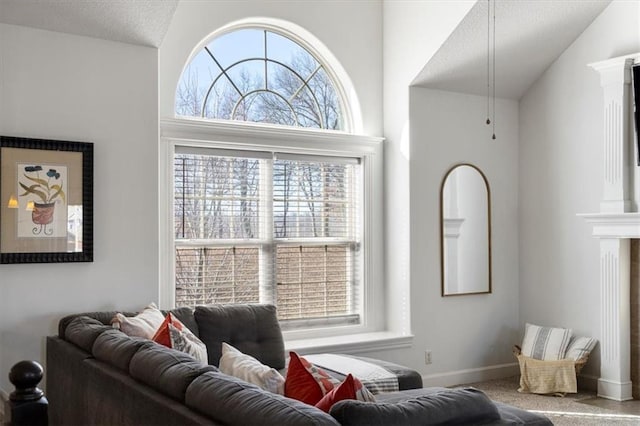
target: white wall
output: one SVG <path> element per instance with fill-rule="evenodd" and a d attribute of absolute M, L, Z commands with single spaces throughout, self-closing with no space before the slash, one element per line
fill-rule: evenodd
<path fill-rule="evenodd" d="M 410 116 L 411 130 L 410 190 L 411 198 L 411 229 L 412 323 L 415 333 L 416 350 L 414 356 L 421 357 L 424 349 L 433 349 L 433 364 L 427 368 L 426 384 L 454 384 L 461 378 L 498 376 L 516 372 L 511 348 L 516 342 L 519 314 L 517 305 L 518 295 L 518 105 L 516 101 L 498 99 L 496 105 L 496 140 L 491 140 L 491 128 L 485 124 L 486 114 L 486 97 L 414 87 L 411 90 Z M 487 176 L 491 194 L 493 294 L 441 297 L 439 198 L 442 179 L 451 166 L 463 162 L 474 164 Z M 481 376 L 469 376 L 475 372 Z"/>
<path fill-rule="evenodd" d="M 575 333 L 600 338 L 599 257 L 599 243 L 591 235 L 591 227 L 575 214 L 598 212 L 602 191 L 603 96 L 598 73 L 589 68 L 586 64 L 640 51 L 640 3 L 636 1 L 614 1 L 552 65 L 526 93 L 520 103 L 520 230 L 520 311 L 521 333 L 525 322 L 573 328 Z M 599 376 L 599 350 L 597 350 L 582 374 Z"/>
<path fill-rule="evenodd" d="M 114 309 L 134 309 L 158 298 L 157 140 L 158 136 L 157 87 L 158 50 L 95 39 L 0 24 L 0 134 L 4 135 L 94 142 L 94 241 L 94 263 L 66 264 L 0 265 L 0 388 L 11 391 L 7 377 L 10 367 L 19 360 L 31 359 L 44 363 L 44 336 L 56 333 L 58 318 L 73 312 Z M 6 200 L 0 200 L 0 208 L 6 208 Z"/>
<path fill-rule="evenodd" d="M 410 225 L 410 213 L 409 160 L 415 139 L 409 132 L 409 89 L 414 79 L 471 8 L 476 1 L 446 1 L 432 0 L 426 1 L 384 0 L 383 6 L 384 100 L 385 172 L 385 257 L 388 309 L 386 316 L 391 328 L 404 333 L 413 333 L 418 336 L 423 333 L 423 323 L 413 322 L 413 311 L 423 311 L 423 299 L 414 296 L 414 290 L 420 292 L 419 278 L 414 281 L 410 267 L 412 240 L 416 235 Z M 425 372 L 423 353 L 424 347 L 418 345 L 413 350 L 397 354 L 387 354 L 406 364 Z"/>

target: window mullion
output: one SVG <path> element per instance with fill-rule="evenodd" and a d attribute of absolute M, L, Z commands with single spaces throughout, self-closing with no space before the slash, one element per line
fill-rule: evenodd
<path fill-rule="evenodd" d="M 268 38 L 266 29 L 263 33 L 264 37 L 264 72 L 265 90 L 269 90 L 268 79 L 268 57 L 269 59 L 268 52 Z"/>
<path fill-rule="evenodd" d="M 234 245 L 231 250 L 232 255 L 231 264 L 232 282 L 231 286 L 231 290 L 232 294 L 231 299 L 233 303 L 237 303 L 236 294 L 237 281 L 236 264 L 236 248 Z"/>
<path fill-rule="evenodd" d="M 298 201 L 296 204 L 296 231 L 295 235 L 300 235 L 300 222 L 299 218 L 301 217 L 301 207 L 300 195 L 302 192 L 301 184 L 302 186 L 302 181 L 300 173 L 300 165 L 296 162 L 293 168 L 293 176 L 295 176 L 296 182 L 296 198 Z"/>
<path fill-rule="evenodd" d="M 324 295 L 324 314 L 328 316 L 328 311 L 329 303 L 328 299 L 329 293 L 329 287 L 327 270 L 328 250 L 328 246 L 326 245 L 324 246 L 323 265 L 323 280 L 325 288 Z"/>
<path fill-rule="evenodd" d="M 260 302 L 274 304 L 277 299 L 276 290 L 277 292 L 276 275 L 277 268 L 276 261 L 276 251 L 274 235 L 273 212 L 273 160 L 270 159 L 261 161 L 260 173 L 259 230 L 259 234 L 260 240 L 264 242 L 261 244 L 260 267 L 259 282 L 260 280 Z"/>
<path fill-rule="evenodd" d="M 236 197 L 234 185 L 234 175 L 233 171 L 235 166 L 235 161 L 226 161 L 227 171 L 227 181 L 229 185 L 228 189 L 229 193 L 229 197 L 230 206 L 229 204 L 230 214 L 229 223 L 230 229 L 230 235 L 236 235 L 235 231 L 236 227 L 236 212 L 234 211 L 235 207 Z M 224 200 L 224 190 L 222 199 Z"/>
<path fill-rule="evenodd" d="M 303 317 L 302 306 L 304 298 L 303 297 L 304 276 L 303 271 L 304 267 L 302 253 L 302 244 L 298 251 L 298 262 L 300 266 L 298 269 L 298 279 L 299 291 L 298 297 L 299 302 L 298 305 L 298 315 L 301 319 Z"/>
<path fill-rule="evenodd" d="M 203 173 L 199 173 L 195 168 L 194 171 L 194 184 L 197 179 L 197 186 L 194 187 L 194 192 L 196 205 L 200 207 L 200 211 L 197 212 L 198 216 L 198 238 L 202 238 L 205 236 L 204 227 L 204 209 L 202 205 L 204 202 L 203 184 L 205 180 Z"/>

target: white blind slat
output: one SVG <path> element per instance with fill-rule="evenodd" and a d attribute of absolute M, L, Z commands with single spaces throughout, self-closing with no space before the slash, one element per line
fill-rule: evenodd
<path fill-rule="evenodd" d="M 337 164 L 360 164 L 360 159 L 351 157 L 331 156 L 310 155 L 291 153 L 282 153 L 278 152 L 278 153 L 273 154 L 275 160 L 285 160 L 300 161 L 316 163 L 323 162 Z"/>
<path fill-rule="evenodd" d="M 231 157 L 261 159 L 270 159 L 274 156 L 271 152 L 259 151 L 237 150 L 233 150 L 216 148 L 212 148 L 188 146 L 176 146 L 175 151 L 176 154 L 180 154 L 202 156 Z"/>

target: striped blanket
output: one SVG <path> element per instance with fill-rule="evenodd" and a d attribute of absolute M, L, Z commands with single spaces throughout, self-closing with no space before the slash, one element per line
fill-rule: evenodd
<path fill-rule="evenodd" d="M 353 357 L 345 355 L 331 354 L 315 354 L 313 355 L 305 355 L 305 358 L 311 363 L 325 370 L 334 372 L 344 376 L 350 374 L 359 379 L 364 386 L 373 394 L 377 394 L 387 392 L 394 392 L 399 390 L 398 380 L 395 374 L 378 365 Z"/>

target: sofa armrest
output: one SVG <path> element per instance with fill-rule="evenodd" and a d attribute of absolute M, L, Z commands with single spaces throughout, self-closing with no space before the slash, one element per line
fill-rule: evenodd
<path fill-rule="evenodd" d="M 330 413 L 342 426 L 382 426 L 391 424 L 398 425 L 441 424 L 480 424 L 500 421 L 500 415 L 496 406 L 482 391 L 472 388 L 464 389 L 448 389 L 433 393 L 428 391 L 421 395 L 416 396 L 417 392 L 409 392 L 406 399 L 400 401 L 368 403 L 352 400 L 340 401 L 331 408 Z"/>
<path fill-rule="evenodd" d="M 408 367 L 383 360 L 359 356 L 355 356 L 351 355 L 353 358 L 363 360 L 382 367 L 396 375 L 398 382 L 399 390 L 418 389 L 423 387 L 422 375 L 415 370 Z"/>

